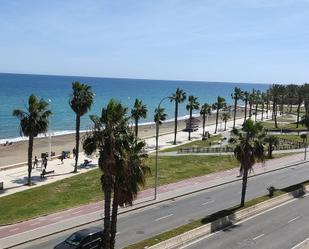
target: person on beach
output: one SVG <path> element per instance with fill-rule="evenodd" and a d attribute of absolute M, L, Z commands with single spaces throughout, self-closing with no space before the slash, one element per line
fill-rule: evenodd
<path fill-rule="evenodd" d="M 60 157 L 61 163 L 61 164 L 65 163 L 63 161 L 65 157 L 65 152 L 63 150 Z"/>
<path fill-rule="evenodd" d="M 76 156 L 76 148 L 74 147 L 72 151 L 73 155 L 73 158 L 77 157 Z"/>
<path fill-rule="evenodd" d="M 33 168 L 37 168 L 38 166 L 38 161 L 37 156 L 35 156 L 33 164 Z"/>

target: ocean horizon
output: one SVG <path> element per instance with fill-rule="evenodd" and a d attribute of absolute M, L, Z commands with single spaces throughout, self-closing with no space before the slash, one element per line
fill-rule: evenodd
<path fill-rule="evenodd" d="M 171 95 L 178 87 L 182 89 L 189 95 L 197 96 L 200 103 L 214 103 L 218 95 L 224 97 L 229 105 L 233 103 L 231 95 L 235 86 L 239 87 L 243 90 L 251 91 L 253 89 L 264 91 L 268 89 L 270 84 L 253 83 L 221 82 L 170 80 L 137 79 L 117 78 L 108 78 L 77 76 L 65 76 L 25 74 L 0 73 L 0 143 L 7 141 L 18 141 L 26 139 L 20 136 L 19 120 L 11 115 L 14 109 L 25 109 L 29 95 L 33 93 L 39 98 L 43 98 L 47 101 L 51 99 L 50 106 L 53 113 L 51 120 L 51 129 L 53 135 L 61 135 L 75 133 L 75 114 L 69 106 L 69 98 L 72 91 L 71 87 L 72 81 L 78 81 L 90 85 L 95 95 L 94 104 L 90 111 L 81 118 L 81 130 L 85 131 L 91 129 L 91 122 L 88 115 L 100 115 L 102 109 L 112 97 L 128 107 L 128 115 L 130 112 L 136 98 L 141 99 L 148 109 L 147 119 L 140 120 L 140 124 L 152 124 L 153 120 L 154 110 L 162 98 Z M 174 104 L 167 99 L 160 105 L 166 109 L 167 121 L 172 121 L 174 117 Z M 185 108 L 186 101 L 179 106 L 179 120 L 188 117 L 188 113 Z M 198 115 L 199 111 L 194 114 Z"/>

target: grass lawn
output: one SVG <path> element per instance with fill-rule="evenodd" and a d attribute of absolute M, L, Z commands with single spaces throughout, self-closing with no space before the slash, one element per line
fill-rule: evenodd
<path fill-rule="evenodd" d="M 100 186 L 100 173 L 99 168 L 88 172 L 39 187 L 20 192 L 0 198 L 0 202 L 1 210 L 5 210 L 0 213 L 0 224 L 12 223 L 28 219 L 39 216 L 89 203 L 98 201 L 103 199 L 102 192 Z M 239 166 L 233 156 L 187 156 L 169 157 L 163 156 L 159 158 L 159 184 L 165 184 L 174 182 L 188 178 L 207 174 Z M 148 176 L 146 188 L 152 187 L 154 183 L 154 176 Z M 154 157 L 150 157 L 149 162 L 152 172 L 154 172 Z"/>
<path fill-rule="evenodd" d="M 279 138 L 286 139 L 297 142 L 301 142 L 302 144 L 303 140 L 300 136 L 296 135 L 291 135 L 285 134 L 283 135 L 274 135 Z"/>
<path fill-rule="evenodd" d="M 296 124 L 290 123 L 278 123 L 278 128 L 275 128 L 275 126 L 274 121 L 269 121 L 265 122 L 261 122 L 264 128 L 271 129 L 277 129 L 279 131 L 282 129 L 288 129 L 299 130 L 303 130 L 306 128 L 301 125 L 300 124 L 298 128 L 296 128 Z"/>
<path fill-rule="evenodd" d="M 165 152 L 170 152 L 177 151 L 182 148 L 199 147 L 209 147 L 214 144 L 216 144 L 220 141 L 221 141 L 223 137 L 220 133 L 220 135 L 212 135 L 209 139 L 205 140 L 199 139 L 201 140 L 198 140 L 188 143 L 182 145 L 176 146 L 172 148 L 168 148 L 160 151 Z"/>
<path fill-rule="evenodd" d="M 291 122 L 296 122 L 296 116 L 294 115 L 289 114 L 285 114 L 277 118 L 277 121 L 280 122 L 288 122 L 293 123 Z"/>

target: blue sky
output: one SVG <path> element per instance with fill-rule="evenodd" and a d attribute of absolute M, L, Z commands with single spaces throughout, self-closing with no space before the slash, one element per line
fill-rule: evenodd
<path fill-rule="evenodd" d="M 301 83 L 309 81 L 309 0 L 108 0 L 55 0 L 51 1 L 33 0 L 0 0 L 0 72 L 96 76 L 137 78 L 199 80 L 214 81 L 277 83 Z"/>

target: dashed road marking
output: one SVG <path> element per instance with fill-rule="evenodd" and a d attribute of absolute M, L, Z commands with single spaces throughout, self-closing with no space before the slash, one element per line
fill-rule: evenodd
<path fill-rule="evenodd" d="M 252 239 L 255 240 L 256 240 L 264 236 L 266 234 L 260 234 L 260 235 L 255 237 L 255 238 Z"/>
<path fill-rule="evenodd" d="M 154 220 L 157 221 L 168 218 L 169 217 L 173 216 L 173 214 L 170 214 L 156 219 Z"/>
<path fill-rule="evenodd" d="M 290 223 L 300 218 L 300 216 L 298 216 L 288 221 L 288 223 Z"/>

